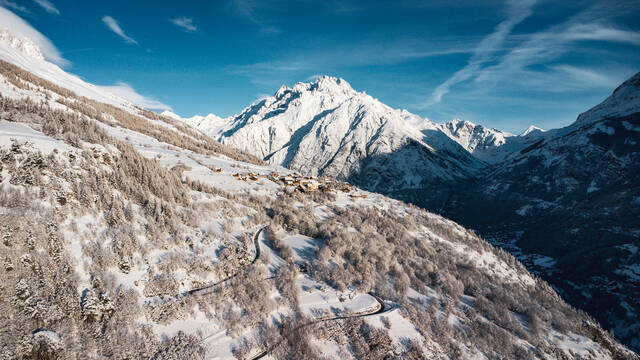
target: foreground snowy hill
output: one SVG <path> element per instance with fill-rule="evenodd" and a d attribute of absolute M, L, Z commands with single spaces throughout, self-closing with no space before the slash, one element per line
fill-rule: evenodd
<path fill-rule="evenodd" d="M 378 194 L 368 193 L 330 179 L 318 179 L 324 190 L 287 186 L 286 169 L 263 164 L 259 160 L 218 143 L 171 118 L 125 105 L 113 106 L 88 98 L 0 59 L 0 231 L 3 267 L 0 273 L 0 358 L 114 358 L 118 359 L 213 358 L 371 358 L 570 358 L 637 358 L 584 315 L 567 305 L 547 284 L 528 273 L 512 256 L 496 249 L 466 229 L 439 216 Z M 32 57 L 33 65 L 46 66 L 40 58 Z M 22 51 L 8 46 L 2 51 Z"/>

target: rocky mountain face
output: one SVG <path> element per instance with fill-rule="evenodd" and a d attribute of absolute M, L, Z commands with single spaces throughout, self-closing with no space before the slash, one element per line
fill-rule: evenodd
<path fill-rule="evenodd" d="M 2 255 L 0 273 L 0 359 L 112 358 L 121 359 L 256 359 L 265 357 L 299 359 L 334 358 L 405 359 L 530 358 L 603 359 L 638 358 L 590 319 L 564 302 L 546 282 L 533 276 L 511 255 L 496 248 L 462 226 L 426 210 L 331 179 L 321 179 L 324 191 L 298 191 L 273 173 L 291 176 L 290 170 L 268 164 L 216 141 L 173 118 L 135 107 L 96 88 L 35 57 L 24 57 L 21 51 L 0 42 L 0 53 L 17 62 L 0 61 L 0 246 Z M 411 137 L 447 144 L 448 138 L 422 132 Z M 27 68 L 53 70 L 58 84 L 43 78 L 53 72 L 35 73 L 19 66 L 28 62 Z M 115 101 L 114 105 L 83 94 Z"/>
<path fill-rule="evenodd" d="M 640 270 L 637 265 L 640 233 L 638 210 L 640 199 L 638 192 L 639 74 L 623 84 L 603 103 L 580 115 L 575 123 L 565 128 L 546 131 L 532 126 L 518 136 L 457 119 L 445 124 L 436 124 L 404 111 L 394 110 L 365 94 L 353 90 L 344 80 L 326 77 L 309 84 L 298 83 L 292 88 L 282 87 L 275 95 L 250 106 L 237 116 L 227 119 L 220 119 L 199 128 L 224 143 L 241 148 L 266 160 L 306 174 L 328 175 L 349 181 L 369 190 L 378 191 L 441 213 L 479 231 L 523 260 L 533 271 L 549 280 L 576 306 L 588 311 L 634 348 L 640 349 L 638 286 Z"/>
<path fill-rule="evenodd" d="M 449 122 L 437 125 L 444 133 L 459 144 L 475 157 L 490 164 L 495 164 L 501 162 L 508 156 L 532 144 L 539 139 L 547 135 L 543 130 L 532 125 L 521 134 L 517 136 L 497 129 L 490 129 L 483 126 L 464 120 L 454 119 Z"/>
<path fill-rule="evenodd" d="M 454 119 L 444 124 L 438 124 L 442 131 L 473 155 L 478 158 L 488 162 L 495 162 L 500 160 L 493 152 L 498 148 L 504 146 L 509 138 L 515 135 L 495 129 L 490 129 L 483 126 L 474 124 L 468 121 Z"/>
<path fill-rule="evenodd" d="M 504 161 L 485 170 L 482 180 L 476 179 L 471 181 L 476 191 L 469 194 L 459 195 L 452 191 L 444 213 L 459 221 L 480 231 L 495 242 L 512 250 L 534 271 L 548 279 L 574 305 L 587 311 L 613 330 L 618 337 L 637 350 L 640 346 L 640 262 L 640 160 L 640 73 L 620 85 L 605 101 L 579 116 L 576 122 L 565 128 L 556 130 L 527 147 L 511 155 Z"/>

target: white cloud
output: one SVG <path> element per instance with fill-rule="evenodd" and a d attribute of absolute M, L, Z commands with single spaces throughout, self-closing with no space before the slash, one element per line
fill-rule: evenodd
<path fill-rule="evenodd" d="M 16 3 L 16 2 L 8 0 L 0 0 L 0 7 L 4 7 L 14 9 L 12 10 L 19 11 L 25 13 L 30 13 L 30 11 L 25 7 Z"/>
<path fill-rule="evenodd" d="M 434 90 L 430 99 L 421 107 L 427 107 L 441 101 L 443 96 L 447 94 L 452 86 L 467 80 L 475 76 L 482 66 L 493 58 L 494 53 L 502 47 L 502 45 L 515 26 L 531 15 L 532 11 L 531 9 L 536 0 L 525 0 L 521 1 L 513 0 L 508 4 L 508 14 L 507 19 L 498 24 L 493 33 L 484 38 L 475 48 L 474 53 L 469 62 L 466 66 L 459 70 Z"/>
<path fill-rule="evenodd" d="M 235 9 L 237 13 L 259 27 L 260 32 L 265 35 L 275 35 L 281 32 L 279 28 L 268 23 L 270 22 L 262 16 L 257 14 L 261 7 L 265 5 L 265 1 L 249 0 L 231 0 L 231 4 Z"/>
<path fill-rule="evenodd" d="M 192 18 L 182 17 L 178 17 L 180 18 L 170 19 L 172 23 L 181 28 L 186 32 L 193 32 L 197 31 L 197 27 L 193 24 L 193 20 Z"/>
<path fill-rule="evenodd" d="M 636 44 L 636 40 L 640 37 L 640 33 L 619 30 L 599 23 L 599 19 L 585 18 L 585 14 L 591 15 L 591 12 L 584 12 L 564 23 L 543 31 L 529 35 L 528 39 L 512 49 L 499 60 L 498 64 L 484 68 L 480 71 L 475 80 L 478 85 L 486 88 L 492 85 L 524 79 L 532 79 L 532 75 L 538 77 L 531 85 L 538 83 L 540 89 L 545 89 L 549 91 L 559 91 L 568 85 L 562 84 L 558 77 L 554 79 L 554 74 L 541 71 L 533 72 L 527 68 L 534 65 L 548 63 L 570 52 L 576 50 L 575 43 L 581 41 L 592 40 Z M 565 74 L 577 74 L 577 68 L 564 67 L 549 67 L 554 72 L 560 70 Z M 605 78 L 597 78 L 593 76 L 589 76 L 594 82 L 592 87 L 602 87 L 602 84 L 606 83 Z M 611 74 L 611 69 L 602 69 Z M 614 77 L 620 80 L 619 75 Z M 587 72 L 582 74 L 588 76 Z M 612 87 L 616 84 L 610 83 Z"/>
<path fill-rule="evenodd" d="M 626 43 L 634 45 L 640 45 L 640 33 L 631 31 L 623 30 L 599 24 L 576 24 L 569 29 L 565 34 L 565 38 L 568 40 L 573 40 L 577 41 L 582 40 L 606 41 L 613 42 Z"/>
<path fill-rule="evenodd" d="M 257 24 L 260 22 L 254 14 L 255 10 L 259 6 L 259 2 L 251 0 L 232 0 L 231 3 L 236 9 L 238 13 L 246 18 L 250 21 Z"/>
<path fill-rule="evenodd" d="M 61 66 L 65 66 L 69 64 L 69 61 L 63 58 L 60 52 L 53 44 L 50 40 L 39 32 L 24 20 L 6 8 L 0 7 L 0 28 L 7 28 L 14 36 L 21 37 L 27 37 L 36 43 L 45 58 L 54 63 Z"/>
<path fill-rule="evenodd" d="M 126 43 L 136 44 L 137 46 L 138 42 L 137 41 L 125 34 L 123 30 L 121 28 L 116 20 L 110 16 L 103 16 L 102 20 L 109 28 L 112 31 L 125 40 Z"/>
<path fill-rule="evenodd" d="M 304 79 L 306 81 L 314 81 L 323 76 L 322 74 L 314 74 L 309 76 Z"/>
<path fill-rule="evenodd" d="M 172 111 L 171 107 L 151 97 L 145 96 L 138 93 L 128 84 L 124 82 L 117 82 L 116 84 L 109 86 L 98 86 L 102 89 L 113 94 L 123 98 L 138 106 L 146 109 L 159 110 L 167 110 Z"/>
<path fill-rule="evenodd" d="M 60 12 L 50 1 L 46 0 L 34 0 L 34 2 L 41 6 L 44 9 L 49 13 L 51 14 L 58 15 L 60 14 Z"/>

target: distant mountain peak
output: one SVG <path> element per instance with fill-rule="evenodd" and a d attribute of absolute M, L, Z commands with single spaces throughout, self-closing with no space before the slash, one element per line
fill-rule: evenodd
<path fill-rule="evenodd" d="M 166 110 L 162 112 L 161 115 L 164 116 L 177 120 L 181 120 L 182 119 L 180 116 L 173 112 L 168 110 Z"/>
<path fill-rule="evenodd" d="M 487 128 L 482 125 L 475 124 L 469 121 L 455 118 L 446 123 L 437 125 L 444 133 L 470 153 L 482 160 L 488 162 L 494 162 L 502 158 L 504 154 L 497 154 L 495 149 L 502 146 L 506 143 L 506 139 L 514 135 L 500 130 Z"/>
<path fill-rule="evenodd" d="M 546 130 L 543 130 L 543 129 L 533 125 L 530 125 L 527 129 L 522 132 L 519 136 L 526 136 L 530 134 L 539 131 L 539 132 L 543 132 Z"/>
<path fill-rule="evenodd" d="M 34 41 L 27 37 L 17 37 L 6 28 L 2 28 L 0 31 L 0 41 L 5 43 L 9 45 L 9 47 L 13 48 L 29 56 L 40 60 L 44 60 L 44 57 L 38 45 Z"/>

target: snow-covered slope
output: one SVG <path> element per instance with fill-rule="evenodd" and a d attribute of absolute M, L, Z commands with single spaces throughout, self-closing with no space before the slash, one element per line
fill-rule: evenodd
<path fill-rule="evenodd" d="M 14 36 L 9 29 L 3 28 L 0 23 L 0 59 L 7 61 L 35 74 L 44 79 L 72 91 L 78 95 L 94 100 L 124 108 L 130 112 L 136 112 L 134 105 L 129 101 L 113 94 L 98 86 L 86 82 L 76 76 L 66 72 L 58 66 L 45 60 L 36 44 L 28 38 L 22 38 Z"/>
<path fill-rule="evenodd" d="M 424 188 L 434 183 L 468 177 L 482 165 L 456 143 L 450 139 L 434 124 L 408 112 L 390 108 L 365 93 L 356 91 L 343 79 L 324 76 L 311 83 L 299 83 L 291 88 L 283 86 L 274 95 L 251 105 L 237 116 L 223 120 L 224 126 L 219 119 L 199 122 L 198 128 L 225 144 L 242 149 L 264 159 L 272 164 L 278 164 L 305 174 L 332 176 L 341 179 L 348 179 L 369 189 L 388 192 L 401 189 Z"/>

